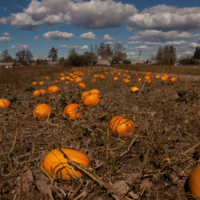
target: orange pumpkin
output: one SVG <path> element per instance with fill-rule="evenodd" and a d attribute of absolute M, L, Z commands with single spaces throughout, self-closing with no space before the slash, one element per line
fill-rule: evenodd
<path fill-rule="evenodd" d="M 88 93 L 90 94 L 86 95 L 83 101 L 83 105 L 89 107 L 94 107 L 102 100 L 98 97 L 100 97 L 100 94 L 94 93 L 92 94 Z"/>
<path fill-rule="evenodd" d="M 172 79 L 171 77 L 171 82 L 177 82 L 177 78 L 173 77 Z"/>
<path fill-rule="evenodd" d="M 162 75 L 168 79 L 169 77 L 170 76 L 166 74 Z"/>
<path fill-rule="evenodd" d="M 71 120 L 75 120 L 77 117 L 82 115 L 83 113 L 83 108 L 78 105 L 79 104 L 74 103 L 72 104 L 70 104 L 66 106 L 63 112 L 63 116 L 66 118 L 68 118 L 68 116 Z"/>
<path fill-rule="evenodd" d="M 113 79 L 114 81 L 118 81 L 119 79 L 119 77 L 114 77 Z"/>
<path fill-rule="evenodd" d="M 42 81 L 38 84 L 41 86 L 45 83 Z"/>
<path fill-rule="evenodd" d="M 70 77 L 69 82 L 73 82 L 74 80 L 75 79 L 71 78 Z"/>
<path fill-rule="evenodd" d="M 50 86 L 47 91 L 49 93 L 55 93 L 59 92 L 60 88 L 61 87 L 55 86 Z"/>
<path fill-rule="evenodd" d="M 40 90 L 35 90 L 33 94 L 33 96 L 37 97 L 35 96 L 41 96 L 41 94 Z"/>
<path fill-rule="evenodd" d="M 91 91 L 86 91 L 82 93 L 81 98 L 84 99 L 90 92 Z"/>
<path fill-rule="evenodd" d="M 0 107 L 5 108 L 3 109 L 10 107 L 11 106 L 11 102 L 7 99 L 0 99 Z"/>
<path fill-rule="evenodd" d="M 165 76 L 162 76 L 161 79 L 163 81 L 167 81 L 169 79 Z"/>
<path fill-rule="evenodd" d="M 76 84 L 77 82 L 81 82 L 83 79 L 79 77 L 75 78 L 75 80 Z"/>
<path fill-rule="evenodd" d="M 83 83 L 79 83 L 78 86 L 82 88 L 85 88 L 87 86 Z"/>
<path fill-rule="evenodd" d="M 129 136 L 134 134 L 135 126 L 134 122 L 128 119 L 127 119 L 123 116 L 118 116 L 113 118 L 112 118 L 109 125 L 109 132 L 111 132 L 114 136 L 118 136 L 122 137 Z"/>
<path fill-rule="evenodd" d="M 160 75 L 156 75 L 155 77 L 156 79 L 160 78 Z"/>
<path fill-rule="evenodd" d="M 74 172 L 71 168 L 67 161 L 67 159 L 64 154 L 66 154 L 69 159 L 73 161 L 83 165 L 86 167 L 88 167 L 89 166 L 91 162 L 88 156 L 85 154 L 79 151 L 73 149 L 61 148 L 61 150 L 65 153 L 63 154 L 59 149 L 55 149 L 48 153 L 43 162 L 44 169 L 45 169 L 48 174 L 54 178 L 60 178 L 62 173 L 62 179 L 65 180 L 71 180 L 74 178 L 78 178 Z M 83 177 L 83 173 L 78 169 L 74 167 L 75 172 L 77 173 L 79 177 Z"/>
<path fill-rule="evenodd" d="M 148 75 L 144 77 L 145 80 L 149 80 L 151 77 Z"/>
<path fill-rule="evenodd" d="M 200 197 L 200 165 L 199 165 L 195 167 L 191 173 L 189 177 L 188 182 L 189 189 L 191 193 L 192 194 L 198 197 Z"/>
<path fill-rule="evenodd" d="M 37 82 L 32 82 L 33 85 L 37 85 Z"/>
<path fill-rule="evenodd" d="M 93 80 L 92 78 L 92 82 L 96 82 L 96 81 L 95 77 Z"/>
<path fill-rule="evenodd" d="M 138 78 L 138 81 L 142 81 L 142 78 Z"/>
<path fill-rule="evenodd" d="M 66 80 L 66 77 L 63 77 L 63 76 L 59 79 L 62 81 Z"/>
<path fill-rule="evenodd" d="M 59 80 L 55 80 L 55 83 L 59 82 L 57 81 Z"/>
<path fill-rule="evenodd" d="M 40 91 L 41 95 L 46 94 L 48 92 L 46 90 L 42 89 L 38 90 Z"/>
<path fill-rule="evenodd" d="M 52 109 L 49 105 L 45 104 L 41 104 L 37 106 L 36 106 L 33 112 L 34 117 L 38 119 L 44 119 L 48 117 L 49 114 L 49 118 L 51 116 L 53 111 L 52 110 Z"/>
<path fill-rule="evenodd" d="M 138 87 L 132 87 L 131 90 L 133 92 L 139 91 Z"/>
<path fill-rule="evenodd" d="M 66 80 L 65 84 L 69 84 L 71 82 L 67 81 Z"/>
<path fill-rule="evenodd" d="M 125 78 L 124 81 L 125 84 L 130 83 L 130 80 L 127 78 Z"/>
<path fill-rule="evenodd" d="M 45 80 L 49 80 L 49 77 L 47 76 L 44 77 Z"/>
<path fill-rule="evenodd" d="M 145 75 L 145 76 L 149 76 L 153 74 L 151 72 L 147 72 Z"/>
<path fill-rule="evenodd" d="M 150 81 L 152 80 L 148 79 L 146 80 L 145 81 L 145 82 L 150 83 L 152 82 Z"/>

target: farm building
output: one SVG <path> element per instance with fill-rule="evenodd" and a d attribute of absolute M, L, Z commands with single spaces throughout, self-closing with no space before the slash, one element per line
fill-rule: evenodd
<path fill-rule="evenodd" d="M 110 61 L 105 59 L 100 59 L 102 60 L 94 60 L 93 62 L 93 66 L 98 66 L 96 67 L 101 66 L 110 66 L 111 65 Z"/>
<path fill-rule="evenodd" d="M 200 59 L 195 59 L 195 65 L 200 65 Z"/>
<path fill-rule="evenodd" d="M 11 68 L 15 66 L 20 66 L 14 62 L 0 62 L 0 68 Z"/>
<path fill-rule="evenodd" d="M 131 65 L 141 65 L 146 64 L 144 60 L 140 60 L 136 61 L 131 61 Z"/>
<path fill-rule="evenodd" d="M 146 63 L 150 65 L 155 65 L 159 62 L 156 60 L 147 60 Z"/>

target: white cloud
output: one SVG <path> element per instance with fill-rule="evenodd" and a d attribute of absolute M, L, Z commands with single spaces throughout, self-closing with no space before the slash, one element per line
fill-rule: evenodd
<path fill-rule="evenodd" d="M 43 38 L 47 40 L 47 41 L 51 41 L 52 39 L 55 40 L 66 40 L 71 38 L 74 37 L 74 34 L 65 32 L 53 31 L 49 32 L 43 34 Z"/>
<path fill-rule="evenodd" d="M 35 40 L 39 39 L 39 36 L 35 36 L 34 39 Z"/>
<path fill-rule="evenodd" d="M 126 55 L 129 56 L 135 56 L 136 54 L 136 52 L 126 52 Z"/>
<path fill-rule="evenodd" d="M 84 33 L 79 36 L 79 38 L 89 40 L 96 40 L 96 37 L 94 33 L 90 32 L 86 33 Z"/>
<path fill-rule="evenodd" d="M 106 34 L 103 39 L 106 40 L 116 40 L 116 38 L 112 37 L 111 37 L 107 34 Z"/>
<path fill-rule="evenodd" d="M 1 17 L 3 18 L 0 18 L 0 24 L 7 24 L 7 19 L 5 17 Z"/>
<path fill-rule="evenodd" d="M 155 50 L 155 48 L 149 47 L 146 45 L 141 45 L 143 46 L 139 46 L 132 48 L 130 48 L 131 51 L 135 51 L 133 50 L 138 51 L 150 51 Z"/>
<path fill-rule="evenodd" d="M 126 29 L 130 31 L 134 29 L 131 27 L 126 27 Z"/>
<path fill-rule="evenodd" d="M 142 42 L 140 41 L 131 41 L 126 44 L 128 44 L 137 45 L 135 44 L 140 44 Z"/>
<path fill-rule="evenodd" d="M 193 42 L 194 43 L 190 43 L 189 46 L 192 47 L 196 47 L 194 48 L 199 47 L 200 47 L 200 44 Z"/>
<path fill-rule="evenodd" d="M 6 36 L 10 36 L 11 35 L 7 32 L 4 32 L 5 37 Z"/>
<path fill-rule="evenodd" d="M 135 35 L 129 38 L 129 40 L 145 41 L 154 42 L 164 42 L 173 40 L 186 39 L 190 39 L 196 37 L 198 37 L 199 34 L 192 35 L 191 33 L 187 32 L 170 31 L 166 32 L 155 30 L 147 30 L 143 31 L 140 31 Z"/>
<path fill-rule="evenodd" d="M 72 48 L 79 50 L 86 50 L 90 48 L 86 45 L 85 45 L 81 47 L 75 46 L 61 45 L 58 47 L 61 49 L 65 48 L 69 49 L 73 49 Z"/>
<path fill-rule="evenodd" d="M 5 7 L 0 6 L 0 8 L 1 8 L 5 11 L 7 11 L 7 8 Z"/>
<path fill-rule="evenodd" d="M 7 42 L 11 40 L 12 39 L 14 39 L 12 37 L 8 37 L 2 36 L 4 37 L 0 37 L 0 42 Z"/>
<path fill-rule="evenodd" d="M 184 31 L 195 30 L 199 30 L 200 28 L 200 7 L 194 7 L 180 8 L 171 6 L 161 5 L 156 5 L 158 6 L 151 7 L 147 9 L 145 9 L 140 13 L 134 15 L 129 18 L 128 23 L 128 27 L 141 30 L 147 29 L 166 30 L 164 31 L 175 30 Z"/>
<path fill-rule="evenodd" d="M 164 44 L 160 42 L 145 42 L 146 45 L 151 46 L 162 46 Z"/>
<path fill-rule="evenodd" d="M 186 51 L 181 54 L 188 55 L 193 55 L 193 52 L 191 51 Z"/>
<path fill-rule="evenodd" d="M 26 45 L 23 45 L 19 44 L 17 45 L 13 45 L 10 47 L 8 48 L 11 49 L 16 49 L 21 50 L 26 49 L 30 46 Z"/>

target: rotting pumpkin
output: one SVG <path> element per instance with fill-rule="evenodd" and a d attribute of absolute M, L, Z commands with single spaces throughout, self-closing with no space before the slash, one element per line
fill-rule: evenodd
<path fill-rule="evenodd" d="M 63 180 L 71 180 L 74 178 L 78 178 L 77 175 L 80 177 L 83 177 L 83 173 L 79 169 L 75 168 L 73 170 L 68 163 L 68 159 L 75 162 L 83 165 L 86 167 L 88 167 L 89 166 L 91 162 L 88 156 L 85 154 L 79 151 L 72 149 L 62 148 L 60 149 L 54 149 L 48 153 L 43 161 L 43 166 L 45 170 L 48 174 L 54 178 L 61 178 L 61 176 Z M 74 172 L 75 169 L 75 174 Z"/>

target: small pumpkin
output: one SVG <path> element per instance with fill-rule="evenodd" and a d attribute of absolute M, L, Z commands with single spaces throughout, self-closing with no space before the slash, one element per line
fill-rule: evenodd
<path fill-rule="evenodd" d="M 10 107 L 11 106 L 11 102 L 7 99 L 0 99 L 0 107 L 4 108 L 5 109 Z"/>
<path fill-rule="evenodd" d="M 84 83 L 80 83 L 77 85 L 81 88 L 86 88 L 86 85 Z"/>
<path fill-rule="evenodd" d="M 59 92 L 60 88 L 61 87 L 55 86 L 50 86 L 47 91 L 49 93 L 55 93 Z"/>
<path fill-rule="evenodd" d="M 127 78 L 125 78 L 124 81 L 125 84 L 130 83 L 130 80 Z"/>
<path fill-rule="evenodd" d="M 119 79 L 119 77 L 114 77 L 113 79 L 114 81 L 118 81 Z"/>
<path fill-rule="evenodd" d="M 92 78 L 92 82 L 96 82 L 96 81 L 95 77 L 93 80 Z"/>
<path fill-rule="evenodd" d="M 144 75 L 147 76 L 151 76 L 153 74 L 150 72 L 148 72 Z"/>
<path fill-rule="evenodd" d="M 149 80 L 151 77 L 148 75 L 144 77 L 145 80 Z"/>
<path fill-rule="evenodd" d="M 161 79 L 163 82 L 167 81 L 169 79 L 165 76 L 162 76 Z"/>
<path fill-rule="evenodd" d="M 135 87 L 135 86 L 131 88 L 131 91 L 134 92 L 139 91 L 138 87 Z"/>
<path fill-rule="evenodd" d="M 62 81 L 66 80 L 66 77 L 63 76 L 59 79 Z"/>
<path fill-rule="evenodd" d="M 198 197 L 200 197 L 200 165 L 197 165 L 193 170 L 189 176 L 188 182 L 188 186 L 191 193 L 192 194 Z"/>
<path fill-rule="evenodd" d="M 38 90 L 40 91 L 41 95 L 46 94 L 48 92 L 46 90 L 42 89 Z"/>
<path fill-rule="evenodd" d="M 65 84 L 69 84 L 71 82 L 67 81 L 66 80 Z"/>
<path fill-rule="evenodd" d="M 162 75 L 168 79 L 169 77 L 170 76 L 166 74 Z"/>
<path fill-rule="evenodd" d="M 37 106 L 36 106 L 33 112 L 34 117 L 40 120 L 40 119 L 44 119 L 51 116 L 53 111 L 52 110 L 52 109 L 49 105 L 45 104 L 41 104 Z"/>
<path fill-rule="evenodd" d="M 155 77 L 156 79 L 160 78 L 160 75 L 156 75 Z"/>
<path fill-rule="evenodd" d="M 70 104 L 66 106 L 63 112 L 63 116 L 66 118 L 68 118 L 68 116 L 71 120 L 75 120 L 77 117 L 82 115 L 83 113 L 83 108 L 79 106 L 81 105 L 74 103 L 72 104 Z"/>
<path fill-rule="evenodd" d="M 64 153 L 64 154 L 58 149 L 54 149 L 48 153 L 43 161 L 43 164 L 44 168 L 48 174 L 54 178 L 60 178 L 62 173 L 62 179 L 65 180 L 71 180 L 74 178 L 78 178 L 76 175 L 77 173 L 79 177 L 83 177 L 83 171 L 82 173 L 80 169 L 74 168 L 76 174 L 74 172 L 70 166 L 69 165 L 67 161 L 68 160 L 65 156 L 66 154 L 68 158 L 73 161 L 83 165 L 86 167 L 88 167 L 91 163 L 91 162 L 88 156 L 85 154 L 79 151 L 73 149 L 61 148 L 61 149 Z"/>
<path fill-rule="evenodd" d="M 32 82 L 33 85 L 37 85 L 37 82 L 33 81 L 35 82 Z"/>
<path fill-rule="evenodd" d="M 41 94 L 40 90 L 35 90 L 33 94 L 33 96 L 37 97 L 35 96 L 41 96 Z"/>
<path fill-rule="evenodd" d="M 146 80 L 145 81 L 145 82 L 150 83 L 152 82 L 150 81 L 152 80 L 148 79 Z"/>
<path fill-rule="evenodd" d="M 94 93 L 92 94 L 90 93 L 84 97 L 83 101 L 83 105 L 89 107 L 94 107 L 102 100 L 98 97 L 100 97 L 100 94 Z"/>
<path fill-rule="evenodd" d="M 136 80 L 141 81 L 142 81 L 142 78 L 139 78 Z"/>
<path fill-rule="evenodd" d="M 112 118 L 109 125 L 109 132 L 110 132 L 115 136 L 125 137 L 128 136 L 133 135 L 135 130 L 135 126 L 134 122 L 128 119 L 127 119 L 123 116 L 118 116 L 113 118 Z"/>
<path fill-rule="evenodd" d="M 173 77 L 171 78 L 171 82 L 177 82 L 177 78 Z"/>
<path fill-rule="evenodd" d="M 57 81 L 59 80 L 55 80 L 55 83 L 59 82 Z"/>
<path fill-rule="evenodd" d="M 121 72 L 118 72 L 117 75 L 121 75 Z"/>
<path fill-rule="evenodd" d="M 49 80 L 49 77 L 47 76 L 44 77 L 45 80 Z"/>
<path fill-rule="evenodd" d="M 43 86 L 44 82 L 42 81 L 38 84 L 41 86 Z"/>
<path fill-rule="evenodd" d="M 78 82 L 82 82 L 83 79 L 79 77 L 77 77 L 76 79 L 75 77 L 75 82 L 78 83 Z"/>
<path fill-rule="evenodd" d="M 71 78 L 70 77 L 69 82 L 73 82 L 74 80 L 75 79 Z"/>

